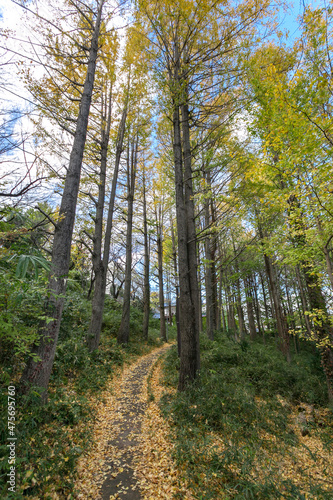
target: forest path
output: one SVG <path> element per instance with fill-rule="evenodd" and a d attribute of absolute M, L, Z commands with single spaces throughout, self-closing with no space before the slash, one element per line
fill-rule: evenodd
<path fill-rule="evenodd" d="M 166 387 L 163 383 L 162 357 L 174 344 L 165 344 L 150 353 L 141 357 L 134 363 L 119 369 L 109 381 L 95 405 L 96 417 L 94 428 L 94 441 L 81 457 L 77 466 L 78 475 L 75 487 L 75 498 L 83 500 L 132 500 L 169 500 L 173 498 L 181 498 L 185 500 L 195 500 L 189 486 L 172 457 L 175 444 L 171 437 L 172 431 L 169 422 L 161 412 L 159 404 L 161 397 L 167 393 L 172 397 L 175 392 L 174 388 Z"/>
<path fill-rule="evenodd" d="M 139 480 L 137 476 L 135 464 L 142 461 L 140 448 L 141 428 L 148 405 L 148 377 L 157 361 L 170 348 L 172 344 L 165 344 L 150 353 L 141 357 L 133 364 L 128 365 L 110 380 L 100 399 L 100 404 L 96 404 L 96 422 L 94 428 L 94 443 L 81 459 L 78 468 L 79 475 L 76 485 L 78 492 L 75 498 L 108 500 L 117 499 L 138 500 L 143 498 L 139 488 Z"/>
<path fill-rule="evenodd" d="M 113 414 L 110 415 L 110 420 L 112 424 L 110 438 L 108 445 L 110 455 L 105 464 L 108 474 L 102 486 L 100 493 L 100 498 L 107 500 L 114 498 L 133 500 L 138 500 L 142 498 L 132 466 L 134 456 L 138 445 L 138 441 L 141 431 L 141 425 L 143 416 L 147 407 L 146 385 L 148 376 L 151 368 L 160 356 L 165 353 L 170 346 L 163 346 L 163 347 L 143 357 L 133 366 L 129 370 L 124 376 L 115 401 Z"/>
<path fill-rule="evenodd" d="M 138 445 L 138 441 L 141 431 L 141 425 L 143 416 L 147 407 L 146 385 L 148 376 L 152 367 L 159 357 L 167 351 L 170 345 L 161 348 L 143 357 L 133 366 L 129 370 L 124 376 L 115 401 L 114 410 L 110 417 L 112 424 L 110 439 L 108 445 L 110 455 L 105 464 L 109 471 L 100 491 L 100 498 L 107 500 L 114 498 L 133 500 L 138 500 L 142 498 L 132 466 L 134 456 Z"/>

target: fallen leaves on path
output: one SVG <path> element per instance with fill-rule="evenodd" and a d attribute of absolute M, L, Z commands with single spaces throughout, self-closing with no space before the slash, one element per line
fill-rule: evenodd
<path fill-rule="evenodd" d="M 94 444 L 80 459 L 78 465 L 78 478 L 76 485 L 78 499 L 91 499 L 106 498 L 105 489 L 106 479 L 116 481 L 117 492 L 106 497 L 110 499 L 120 499 L 126 496 L 128 489 L 140 489 L 141 493 L 140 497 L 144 499 L 173 499 L 176 493 L 183 498 L 189 500 L 193 498 L 188 493 L 171 458 L 172 445 L 168 437 L 170 430 L 167 423 L 160 413 L 157 403 L 162 391 L 162 387 L 158 385 L 159 367 L 155 370 L 151 382 L 156 400 L 147 406 L 148 397 L 147 384 L 148 372 L 143 378 L 143 383 L 137 385 L 138 389 L 134 394 L 129 392 L 129 388 L 138 382 L 140 375 L 140 367 L 144 361 L 150 357 L 152 353 L 141 358 L 134 364 L 126 367 L 115 376 L 108 384 L 101 397 L 101 403 L 95 406 L 96 413 L 95 436 Z M 130 473 L 134 479 L 129 486 L 127 480 Z M 119 479 L 125 476 L 125 482 Z M 163 350 L 159 349 L 155 353 Z"/>
<path fill-rule="evenodd" d="M 150 381 L 150 389 L 154 395 L 154 400 L 150 402 L 145 414 L 142 424 L 140 443 L 138 447 L 138 454 L 135 463 L 135 473 L 139 480 L 140 489 L 145 500 L 167 500 L 175 497 L 190 500 L 196 498 L 191 495 L 186 484 L 171 457 L 174 445 L 170 439 L 171 430 L 167 422 L 161 414 L 158 403 L 165 389 L 160 383 L 161 371 L 161 365 L 158 361 Z M 146 398 L 148 399 L 147 384 L 146 386 Z"/>
<path fill-rule="evenodd" d="M 76 484 L 76 488 L 79 492 L 75 497 L 81 499 L 98 498 L 101 485 L 108 469 L 104 467 L 108 449 L 108 443 L 111 430 L 112 416 L 119 391 L 121 386 L 122 378 L 129 369 L 127 365 L 122 371 L 120 367 L 107 384 L 105 390 L 101 395 L 100 401 L 95 403 L 96 421 L 94 428 L 94 441 L 91 449 L 86 451 L 80 458 L 77 465 L 78 477 Z"/>

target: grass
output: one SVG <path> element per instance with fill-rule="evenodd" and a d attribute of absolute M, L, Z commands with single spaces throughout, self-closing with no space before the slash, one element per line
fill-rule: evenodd
<path fill-rule="evenodd" d="M 214 342 L 201 337 L 201 375 L 192 386 L 176 396 L 166 393 L 160 404 L 165 417 L 171 420 L 175 444 L 174 458 L 183 472 L 195 498 L 203 500 L 214 499 L 303 499 L 307 498 L 330 499 L 333 485 L 331 478 L 332 471 L 327 463 L 332 463 L 330 452 L 333 424 L 332 413 L 327 410 L 326 385 L 319 358 L 305 347 L 302 353 L 294 356 L 292 365 L 287 363 L 272 341 L 264 344 L 260 341 L 238 343 L 220 333 Z M 174 347 L 168 354 L 164 362 L 164 384 L 166 388 L 177 386 L 179 364 L 176 351 Z"/>
<path fill-rule="evenodd" d="M 7 476 L 8 468 L 8 430 L 3 420 L 0 429 L 0 497 L 17 499 L 32 498 L 36 499 L 67 498 L 75 498 L 74 486 L 77 460 L 93 439 L 92 432 L 94 421 L 94 408 L 107 381 L 123 363 L 135 360 L 139 356 L 144 355 L 160 344 L 156 321 L 151 320 L 149 340 L 145 341 L 141 335 L 142 313 L 133 307 L 131 314 L 130 344 L 123 348 L 117 345 L 115 323 L 120 322 L 121 314 L 121 307 L 112 301 L 107 303 L 100 348 L 97 352 L 89 353 L 85 344 L 85 336 L 89 320 L 89 309 L 72 296 L 66 304 L 62 326 L 50 383 L 47 405 L 41 406 L 37 392 L 16 402 L 17 408 L 15 434 L 17 438 L 16 457 L 16 492 L 8 494 Z M 10 383 L 16 385 L 23 365 L 22 360 L 17 363 L 17 369 L 15 373 L 10 364 L 3 367 L 1 374 L 4 387 Z M 5 415 L 7 410 L 7 391 L 3 391 L 0 402 L 0 412 Z"/>

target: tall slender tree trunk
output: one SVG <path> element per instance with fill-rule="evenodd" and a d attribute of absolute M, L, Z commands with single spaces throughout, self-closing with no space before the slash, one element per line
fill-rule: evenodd
<path fill-rule="evenodd" d="M 250 335 L 250 339 L 253 340 L 256 338 L 256 330 L 254 317 L 253 308 L 253 298 L 251 292 L 251 288 L 250 284 L 248 280 L 244 280 L 244 285 L 246 297 L 247 310 L 247 314 L 248 318 Z"/>
<path fill-rule="evenodd" d="M 191 296 L 194 306 L 196 346 L 196 365 L 198 371 L 200 367 L 199 326 L 199 297 L 198 274 L 197 244 L 195 218 L 195 212 L 193 196 L 194 194 L 193 190 L 192 155 L 190 139 L 189 111 L 187 99 L 188 99 L 188 90 L 186 85 L 184 90 L 183 101 L 181 108 L 181 124 L 183 143 L 184 173 L 184 196 L 188 233 L 187 249 L 188 255 L 188 265 L 190 284 L 190 290 Z"/>
<path fill-rule="evenodd" d="M 205 273 L 206 295 L 206 333 L 209 339 L 214 340 L 214 332 L 216 328 L 215 321 L 213 306 L 213 284 L 211 256 L 211 239 L 209 233 L 205 239 L 205 257 L 206 261 L 205 266 Z M 209 200 L 207 199 L 205 202 L 205 222 L 206 228 L 209 228 L 210 224 Z"/>
<path fill-rule="evenodd" d="M 179 282 L 177 260 L 177 254 L 175 237 L 174 230 L 172 215 L 170 215 L 170 221 L 172 241 L 172 253 L 174 270 L 175 280 L 176 304 L 176 315 L 177 337 L 177 341 L 178 355 L 180 358 L 181 350 L 181 346 L 180 323 L 180 313 L 179 290 Z"/>
<path fill-rule="evenodd" d="M 293 306 L 291 298 L 290 293 L 288 282 L 288 275 L 286 266 L 284 266 L 285 276 L 285 286 L 288 309 L 288 313 L 290 318 L 290 323 L 294 332 L 296 328 L 295 319 Z M 293 335 L 293 336 L 295 340 L 295 335 Z"/>
<path fill-rule="evenodd" d="M 188 254 L 188 243 L 189 239 L 188 228 L 188 219 L 185 202 L 182 157 L 181 135 L 179 109 L 177 99 L 173 104 L 174 108 L 173 115 L 173 146 L 174 156 L 175 178 L 176 206 L 178 243 L 179 277 L 180 298 L 179 296 L 180 316 L 180 336 L 181 340 L 179 381 L 178 388 L 180 391 L 185 389 L 188 384 L 196 378 L 198 370 L 198 356 L 199 348 L 197 334 L 197 314 L 198 300 L 193 300 L 193 296 L 191 293 L 190 266 L 191 260 Z M 175 60 L 178 61 L 177 48 L 176 46 Z M 176 73 L 176 83 L 179 77 Z"/>
<path fill-rule="evenodd" d="M 326 246 L 323 248 L 323 252 L 325 256 L 327 271 L 329 278 L 331 286 L 331 290 L 333 291 L 333 275 L 332 264 L 329 253 L 328 249 Z"/>
<path fill-rule="evenodd" d="M 101 0 L 98 6 L 95 24 L 89 51 L 89 58 L 86 77 L 81 98 L 77 123 L 59 212 L 59 219 L 56 225 L 53 243 L 51 267 L 48 288 L 48 298 L 45 305 L 45 313 L 51 321 L 43 321 L 39 328 L 39 344 L 34 346 L 33 351 L 41 360 L 37 361 L 30 357 L 20 381 L 21 392 L 28 392 L 31 386 L 41 387 L 41 395 L 44 402 L 47 397 L 47 390 L 54 360 L 64 302 L 64 295 L 66 291 L 67 276 L 69 269 L 72 237 L 76 211 L 76 207 L 80 181 L 81 169 L 87 133 L 88 121 L 94 84 L 96 64 L 98 54 L 101 19 L 104 0 Z"/>
<path fill-rule="evenodd" d="M 223 322 L 225 321 L 224 319 L 224 315 L 222 297 L 222 278 L 221 269 L 219 269 L 219 274 L 218 283 L 219 283 L 217 296 L 218 302 L 217 321 L 217 330 L 221 330 L 222 328 L 222 316 L 223 318 Z"/>
<path fill-rule="evenodd" d="M 320 285 L 319 278 L 313 271 L 312 263 L 302 260 L 301 264 L 304 270 L 304 275 L 307 287 L 309 300 L 310 304 L 311 312 L 317 316 L 314 330 L 317 337 L 316 343 L 321 356 L 322 365 L 326 376 L 329 400 L 333 402 L 333 352 L 332 348 L 333 342 L 333 329 L 329 317 L 325 299 Z M 291 195 L 288 200 L 290 219 L 291 225 L 295 232 L 291 238 L 295 246 L 301 249 L 305 248 L 307 244 L 303 218 L 299 201 L 295 195 Z"/>
<path fill-rule="evenodd" d="M 254 299 L 254 306 L 256 321 L 257 321 L 258 333 L 264 337 L 264 342 L 265 340 L 265 329 L 263 324 L 261 311 L 258 294 L 258 286 L 256 278 L 256 274 L 255 273 L 250 277 L 251 293 L 251 294 Z"/>
<path fill-rule="evenodd" d="M 326 243 L 322 249 L 322 250 L 324 254 L 326 263 L 327 271 L 331 286 L 331 290 L 333 293 L 333 275 L 332 262 L 329 253 L 329 245 L 333 237 L 333 235 L 331 235 Z M 323 230 L 321 222 L 318 216 L 317 219 L 317 224 L 319 232 L 323 237 Z"/>
<path fill-rule="evenodd" d="M 304 321 L 306 326 L 307 333 L 309 338 L 311 337 L 311 327 L 308 315 L 307 316 L 306 312 L 308 309 L 303 285 L 301 276 L 299 266 L 295 266 L 297 280 L 299 288 L 299 291 L 301 299 L 302 308 Z"/>
<path fill-rule="evenodd" d="M 268 324 L 270 319 L 272 317 L 272 313 L 270 316 L 269 312 L 267 300 L 264 281 L 262 274 L 262 273 L 259 272 L 259 275 L 261 286 L 264 302 L 265 313 L 266 317 L 267 324 Z"/>
<path fill-rule="evenodd" d="M 289 337 L 287 331 L 287 324 L 285 316 L 283 313 L 280 296 L 278 288 L 275 277 L 275 271 L 271 259 L 265 254 L 264 256 L 266 268 L 274 304 L 279 340 L 279 345 L 281 350 L 286 357 L 287 361 L 290 362 Z"/>
<path fill-rule="evenodd" d="M 169 318 L 169 322 L 168 320 L 169 325 L 173 325 L 173 313 L 172 309 L 171 292 L 171 278 L 170 273 L 168 268 L 167 273 L 167 286 L 168 302 Z"/>
<path fill-rule="evenodd" d="M 149 322 L 150 308 L 150 285 L 149 281 L 150 271 L 149 246 L 147 215 L 146 190 L 145 170 L 143 173 L 143 215 L 144 237 L 144 282 L 143 305 L 143 310 L 144 314 L 143 321 L 143 335 L 145 339 L 148 339 Z"/>
<path fill-rule="evenodd" d="M 99 343 L 102 324 L 104 301 L 103 290 L 105 290 L 105 283 L 106 275 L 103 262 L 102 255 L 103 223 L 106 183 L 107 156 L 111 124 L 112 96 L 112 87 L 109 94 L 109 101 L 107 115 L 102 108 L 101 152 L 100 173 L 98 188 L 98 197 L 96 205 L 95 230 L 93 240 L 93 247 L 92 260 L 94 276 L 94 291 L 92 301 L 92 312 L 90 326 L 88 331 L 87 340 L 88 347 L 90 351 L 97 349 Z"/>
<path fill-rule="evenodd" d="M 225 285 L 226 297 L 227 319 L 227 327 L 228 331 L 230 331 L 235 332 L 236 326 L 234 314 L 233 300 L 230 285 L 228 281 L 228 278 L 227 271 L 225 271 Z"/>
<path fill-rule="evenodd" d="M 130 317 L 131 280 L 132 278 L 132 241 L 133 219 L 133 214 L 134 196 L 137 165 L 138 138 L 136 138 L 131 145 L 131 156 L 128 149 L 127 162 L 127 224 L 126 247 L 125 281 L 122 314 L 121 322 L 117 337 L 118 344 L 127 344 L 129 341 Z"/>
<path fill-rule="evenodd" d="M 159 300 L 160 322 L 160 335 L 161 339 L 165 342 L 167 341 L 166 331 L 165 310 L 164 288 L 163 277 L 163 254 L 162 231 L 162 221 L 161 206 L 159 206 L 159 214 L 156 213 L 157 244 L 158 266 L 159 295 Z"/>
<path fill-rule="evenodd" d="M 98 274 L 98 280 L 95 279 L 94 292 L 92 303 L 92 314 L 87 339 L 88 348 L 91 352 L 98 349 L 102 325 L 106 288 L 106 282 L 109 258 L 115 200 L 119 169 L 125 131 L 127 112 L 127 98 L 126 101 L 119 126 L 116 147 L 116 155 L 110 197 L 108 207 L 107 221 L 104 238 L 103 257 L 100 252 L 99 262 L 96 256 L 96 267 Z M 104 153 L 107 155 L 107 145 Z M 100 230 L 102 232 L 102 223 Z"/>
<path fill-rule="evenodd" d="M 198 277 L 199 297 L 199 306 L 198 304 L 199 310 L 199 326 L 198 324 L 199 330 L 199 334 L 203 332 L 203 310 L 202 289 L 202 284 L 201 269 L 200 248 L 200 242 L 198 242 Z"/>
<path fill-rule="evenodd" d="M 322 364 L 326 377 L 329 401 L 333 401 L 333 353 L 332 349 L 333 341 L 333 330 L 330 323 L 326 303 L 321 288 L 318 282 L 318 277 L 314 273 L 311 265 L 304 264 L 305 276 L 307 285 L 311 311 L 318 316 L 315 329 L 318 339 L 318 348 L 321 355 Z"/>
<path fill-rule="evenodd" d="M 287 332 L 287 326 L 286 319 L 283 313 L 280 295 L 276 280 L 276 276 L 274 268 L 270 257 L 263 251 L 266 271 L 268 279 L 269 287 L 271 292 L 271 296 L 274 304 L 275 316 L 278 334 L 279 342 L 279 347 L 281 351 L 285 356 L 288 362 L 292 361 L 291 360 L 290 356 L 289 341 L 289 336 Z M 258 228 L 260 237 L 262 242 L 264 238 L 263 231 L 258 221 Z"/>
<path fill-rule="evenodd" d="M 205 252 L 206 264 L 205 268 L 206 272 L 205 280 L 206 284 L 206 332 L 208 337 L 212 340 L 214 339 L 214 333 L 217 328 L 218 315 L 217 306 L 217 286 L 215 261 L 216 247 L 216 236 L 208 233 L 205 240 Z M 214 224 L 215 222 L 215 213 L 212 199 L 207 197 L 205 201 L 205 225 L 208 231 Z M 211 188 L 211 178 L 209 168 L 204 173 L 207 186 L 210 191 Z"/>
<path fill-rule="evenodd" d="M 238 278 L 236 283 L 237 287 L 237 308 L 239 323 L 239 328 L 240 338 L 244 338 L 246 334 L 246 331 L 244 319 L 244 314 L 242 304 L 240 288 L 240 281 Z"/>
<path fill-rule="evenodd" d="M 246 333 L 245 326 L 243 310 L 242 306 L 241 293 L 240 281 L 239 274 L 239 268 L 238 261 L 236 255 L 236 250 L 235 245 L 233 240 L 233 247 L 235 258 L 235 268 L 237 276 L 236 282 L 237 296 L 237 309 L 238 317 L 239 325 L 238 323 L 239 328 L 240 338 L 244 338 Z"/>

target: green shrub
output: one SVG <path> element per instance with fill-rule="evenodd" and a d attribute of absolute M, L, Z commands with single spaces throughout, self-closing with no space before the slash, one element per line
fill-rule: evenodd
<path fill-rule="evenodd" d="M 272 339 L 264 345 L 261 341 L 236 343 L 234 339 L 220 333 L 213 342 L 206 337 L 201 337 L 201 365 L 200 376 L 187 390 L 174 396 L 166 395 L 161 400 L 161 408 L 166 418 L 171 416 L 176 435 L 176 444 L 174 456 L 193 488 L 197 499 L 233 498 L 242 499 L 278 499 L 282 488 L 287 499 L 304 498 L 297 485 L 281 476 L 276 481 L 269 472 L 258 475 L 255 464 L 263 462 L 268 454 L 288 454 L 298 443 L 298 438 L 289 424 L 291 404 L 303 402 L 319 406 L 327 403 L 325 380 L 318 358 L 308 351 L 295 355 L 293 364 L 288 364 Z M 176 347 L 170 350 L 165 358 L 163 368 L 165 386 L 177 387 L 179 363 Z M 224 446 L 223 450 L 216 449 L 211 433 L 217 433 L 223 440 Z M 319 497 L 328 500 L 329 496 L 322 489 L 320 485 L 316 485 Z M 217 482 L 222 490 L 215 489 Z"/>
<path fill-rule="evenodd" d="M 82 297 L 82 290 L 70 290 L 66 296 L 62 317 L 60 328 L 59 337 L 59 341 L 72 337 L 73 332 L 80 332 L 85 333 L 89 325 L 91 314 L 91 302 Z"/>

